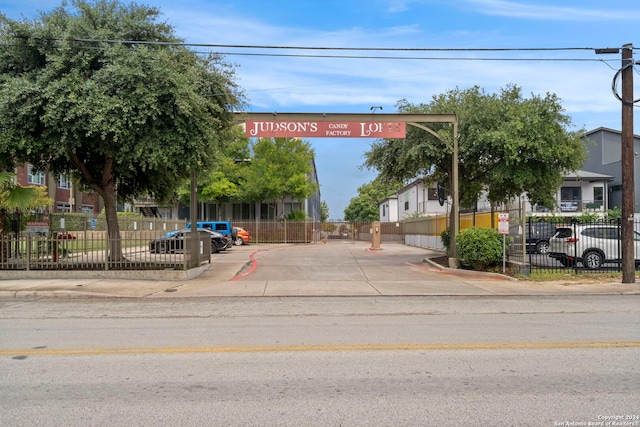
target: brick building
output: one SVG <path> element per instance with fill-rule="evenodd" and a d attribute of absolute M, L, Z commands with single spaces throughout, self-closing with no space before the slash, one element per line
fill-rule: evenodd
<path fill-rule="evenodd" d="M 71 182 L 70 178 L 62 175 L 56 176 L 50 173 L 34 171 L 31 165 L 27 163 L 16 168 L 17 184 L 24 186 L 31 185 L 46 186 L 48 191 L 48 195 L 54 202 L 52 206 L 45 208 L 43 213 L 68 212 L 79 213 L 83 213 L 90 217 L 97 216 L 100 212 L 103 206 L 102 198 L 97 193 L 84 192 Z"/>

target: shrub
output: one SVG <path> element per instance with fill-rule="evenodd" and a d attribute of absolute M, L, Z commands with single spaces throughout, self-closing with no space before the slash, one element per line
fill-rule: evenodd
<path fill-rule="evenodd" d="M 605 216 L 605 220 L 611 222 L 615 222 L 619 221 L 622 217 L 622 213 L 620 208 L 616 206 L 612 209 L 610 209 L 606 212 Z"/>
<path fill-rule="evenodd" d="M 584 212 L 574 218 L 579 223 L 592 223 L 598 221 L 602 220 L 601 219 L 600 215 L 598 213 Z"/>
<path fill-rule="evenodd" d="M 501 262 L 503 255 L 503 236 L 497 230 L 488 228 L 473 227 L 461 230 L 457 236 L 456 242 L 458 259 L 462 264 L 467 265 L 476 270 L 484 270 Z"/>
<path fill-rule="evenodd" d="M 443 245 L 444 249 L 447 254 L 450 253 L 450 230 L 451 229 L 447 228 L 443 231 L 442 230 L 440 237 L 441 237 L 441 241 Z"/>
<path fill-rule="evenodd" d="M 303 211 L 290 211 L 284 218 L 288 221 L 301 221 L 299 222 L 305 221 L 308 219 L 306 213 Z"/>

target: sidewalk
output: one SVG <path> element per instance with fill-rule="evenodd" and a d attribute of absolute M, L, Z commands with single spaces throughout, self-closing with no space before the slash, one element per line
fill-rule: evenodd
<path fill-rule="evenodd" d="M 333 242 L 328 244 L 306 245 L 270 245 L 258 244 L 236 247 L 222 253 L 212 255 L 211 262 L 189 272 L 179 271 L 90 272 L 78 271 L 4 272 L 0 281 L 0 299 L 52 297 L 60 298 L 87 297 L 144 298 L 295 296 L 388 296 L 453 295 L 477 296 L 536 295 L 640 294 L 640 283 L 626 284 L 613 282 L 585 283 L 574 281 L 537 282 L 515 279 L 497 274 L 445 268 L 428 261 L 429 257 L 439 256 L 438 252 L 397 244 L 383 244 L 380 251 L 372 251 L 368 242 Z"/>

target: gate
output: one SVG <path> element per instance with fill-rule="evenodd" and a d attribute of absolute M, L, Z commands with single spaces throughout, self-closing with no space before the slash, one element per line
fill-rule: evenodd
<path fill-rule="evenodd" d="M 371 242 L 372 238 L 372 224 L 369 222 L 357 222 L 359 223 L 329 221 L 322 224 L 322 239 L 331 240 L 345 240 L 366 241 Z M 381 243 L 404 243 L 404 228 L 402 223 L 380 223 L 381 231 Z"/>

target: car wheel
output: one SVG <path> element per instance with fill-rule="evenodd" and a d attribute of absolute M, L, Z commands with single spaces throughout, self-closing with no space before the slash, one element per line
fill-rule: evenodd
<path fill-rule="evenodd" d="M 216 242 L 214 241 L 212 241 L 211 244 L 211 253 L 219 253 L 219 248 Z"/>
<path fill-rule="evenodd" d="M 244 244 L 244 242 L 242 238 L 238 236 L 235 240 L 234 243 L 236 246 L 240 246 Z"/>
<path fill-rule="evenodd" d="M 589 251 L 583 255 L 583 264 L 586 268 L 593 269 L 597 269 L 601 267 L 604 261 L 604 258 L 602 254 L 596 251 Z"/>
<path fill-rule="evenodd" d="M 536 249 L 537 253 L 542 254 L 547 254 L 549 251 L 549 243 L 546 241 L 539 241 L 536 246 Z"/>

